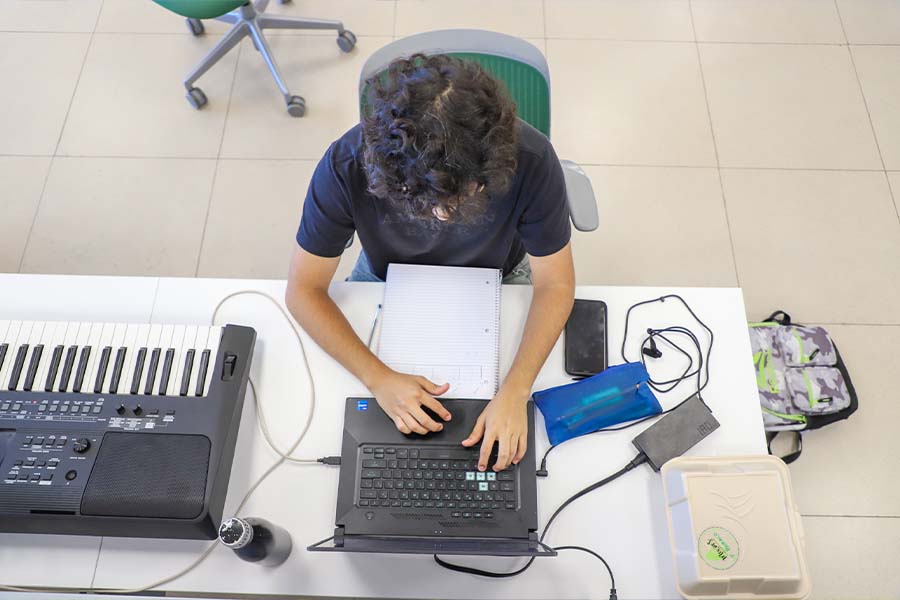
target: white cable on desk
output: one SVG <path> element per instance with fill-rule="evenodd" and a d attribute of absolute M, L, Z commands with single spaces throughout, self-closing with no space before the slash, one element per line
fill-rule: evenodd
<path fill-rule="evenodd" d="M 291 327 L 299 346 L 309 383 L 310 399 L 310 406 L 306 421 L 300 434 L 287 451 L 283 453 L 272 440 L 259 398 L 253 381 L 248 376 L 248 381 L 253 397 L 259 425 L 267 444 L 280 457 L 249 488 L 233 513 L 238 515 L 250 497 L 269 475 L 286 462 L 305 464 L 317 464 L 317 460 L 300 458 L 291 456 L 303 440 L 311 425 L 315 411 L 315 385 L 302 338 L 289 315 L 276 300 L 266 293 L 256 290 L 242 290 L 228 295 L 221 299 L 214 309 L 210 324 L 215 325 L 216 316 L 224 303 L 238 295 L 257 295 L 267 299 L 277 307 Z M 179 572 L 142 587 L 127 589 L 88 588 L 92 591 L 102 591 L 108 593 L 133 594 L 143 592 L 178 579 L 191 571 L 203 562 L 219 544 L 213 540 L 195 561 Z M 60 588 L 46 588 L 26 586 L 0 586 L 0 590 L 23 592 L 60 592 Z"/>

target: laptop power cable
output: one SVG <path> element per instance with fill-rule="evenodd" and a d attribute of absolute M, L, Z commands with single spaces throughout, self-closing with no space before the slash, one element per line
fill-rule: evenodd
<path fill-rule="evenodd" d="M 695 394 L 671 410 L 661 419 L 633 439 L 633 443 L 639 452 L 636 457 L 616 472 L 584 488 L 567 499 L 551 514 L 539 538 L 539 543 L 543 541 L 550 527 L 560 513 L 576 500 L 608 484 L 646 462 L 657 472 L 665 462 L 683 454 L 718 428 L 719 424 L 699 395 Z M 434 555 L 437 564 L 452 571 L 493 578 L 504 578 L 519 575 L 531 566 L 536 557 L 531 557 L 521 568 L 508 572 L 496 572 L 450 563 Z M 617 593 L 612 569 L 604 558 L 594 551 L 580 546 L 567 545 L 552 548 L 556 550 L 578 550 L 589 554 L 602 561 L 609 573 L 611 585 L 609 599 L 617 600 Z"/>

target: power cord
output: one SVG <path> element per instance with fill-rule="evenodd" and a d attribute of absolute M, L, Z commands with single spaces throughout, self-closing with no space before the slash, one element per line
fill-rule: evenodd
<path fill-rule="evenodd" d="M 621 431 L 660 417 L 677 409 L 695 395 L 700 395 L 709 383 L 709 367 L 714 339 L 714 333 L 697 315 L 686 301 L 679 294 L 668 294 L 660 297 L 638 302 L 630 306 L 626 311 L 625 324 L 621 347 L 621 354 L 625 363 L 638 362 L 627 358 L 626 349 L 631 314 L 634 309 L 657 302 L 663 303 L 668 299 L 678 300 L 691 316 L 707 333 L 709 341 L 704 353 L 703 344 L 694 332 L 683 326 L 671 326 L 658 329 L 648 328 L 647 334 L 641 342 L 640 362 L 646 367 L 646 358 L 661 358 L 662 354 L 656 342 L 657 337 L 687 358 L 688 364 L 680 376 L 668 380 L 656 381 L 651 377 L 648 383 L 658 393 L 667 393 L 672 391 L 685 381 L 696 377 L 696 392 L 660 413 L 644 417 L 621 425 L 599 429 L 586 435 L 607 432 Z M 547 467 L 547 459 L 550 453 L 563 442 L 552 445 L 545 451 L 535 475 L 546 478 L 549 474 Z M 671 338 L 676 335 L 685 336 L 696 350 L 698 358 L 696 368 L 691 354 Z"/>
<path fill-rule="evenodd" d="M 542 543 L 552 524 L 560 513 L 574 501 L 617 479 L 646 461 L 646 457 L 641 453 L 618 471 L 584 488 L 567 499 L 554 511 L 548 520 L 539 538 L 539 542 Z M 447 562 L 435 554 L 433 557 L 436 563 L 442 567 L 452 571 L 493 578 L 504 578 L 516 576 L 527 570 L 535 560 L 534 555 L 519 569 L 508 572 L 494 572 Z M 612 571 L 607 562 L 597 553 L 588 549 L 574 546 L 562 546 L 553 550 L 565 549 L 576 549 L 588 552 L 601 560 L 608 569 L 611 581 L 610 600 L 616 600 L 617 594 Z"/>
<path fill-rule="evenodd" d="M 559 546 L 552 548 L 556 551 L 567 550 L 575 550 L 588 553 L 602 562 L 609 574 L 611 582 L 610 595 L 609 600 L 617 600 L 617 595 L 615 581 L 612 570 L 606 560 L 600 555 L 594 551 L 584 547 L 571 545 Z"/>
<path fill-rule="evenodd" d="M 313 421 L 316 400 L 315 385 L 302 337 L 288 314 L 278 302 L 268 294 L 257 290 L 242 290 L 229 294 L 221 299 L 214 309 L 210 324 L 215 325 L 218 314 L 222 306 L 232 298 L 243 295 L 256 295 L 265 298 L 278 308 L 290 326 L 299 346 L 309 385 L 310 405 L 306 420 L 300 434 L 286 451 L 282 451 L 272 439 L 262 405 L 252 379 L 247 378 L 257 413 L 257 422 L 267 444 L 279 457 L 248 489 L 233 513 L 238 515 L 251 496 L 259 487 L 278 467 L 287 462 L 309 465 L 323 464 L 328 465 L 340 465 L 340 456 L 321 457 L 317 459 L 303 458 L 292 456 L 303 440 Z M 185 575 L 201 564 L 219 544 L 213 540 L 193 562 L 179 572 L 141 587 L 126 589 L 89 588 L 90 591 L 100 591 L 117 594 L 134 594 L 146 591 L 175 580 Z M 58 592 L 57 588 L 44 588 L 36 586 L 0 586 L 0 590 L 26 592 Z"/>

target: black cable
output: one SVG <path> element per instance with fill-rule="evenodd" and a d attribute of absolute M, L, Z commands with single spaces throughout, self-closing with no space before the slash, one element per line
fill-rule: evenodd
<path fill-rule="evenodd" d="M 567 499 L 554 511 L 548 520 L 539 538 L 539 542 L 542 543 L 552 524 L 559 514 L 574 501 L 617 479 L 646 461 L 644 454 L 640 454 L 618 471 L 584 488 Z M 453 571 L 492 578 L 505 578 L 515 576 L 527 570 L 537 557 L 532 556 L 522 567 L 514 571 L 501 573 L 446 562 L 435 554 L 433 557 L 436 563 L 442 567 Z M 611 591 L 611 598 L 615 598 L 614 585 Z M 610 569 L 611 580 L 613 574 Z"/>
<path fill-rule="evenodd" d="M 560 546 L 552 548 L 556 551 L 565 550 L 578 550 L 589 554 L 600 560 L 604 565 L 608 571 L 611 583 L 610 596 L 610 600 L 616 600 L 617 594 L 613 573 L 607 561 L 600 555 L 594 551 L 584 547 L 571 545 L 566 546 Z"/>
<path fill-rule="evenodd" d="M 660 297 L 635 303 L 627 309 L 626 313 L 624 330 L 621 347 L 621 353 L 623 360 L 627 363 L 637 361 L 629 361 L 626 352 L 626 348 L 631 312 L 637 308 L 658 302 L 663 303 L 668 299 L 677 299 L 696 322 L 705 330 L 709 337 L 709 342 L 705 359 L 702 345 L 698 337 L 688 328 L 681 326 L 675 326 L 658 329 L 648 329 L 648 335 L 641 342 L 640 362 L 646 366 L 643 350 L 650 340 L 658 337 L 678 350 L 688 358 L 689 363 L 684 375 L 680 378 L 661 382 L 650 379 L 649 383 L 656 391 L 663 393 L 670 391 L 685 379 L 697 375 L 697 395 L 709 384 L 709 367 L 714 339 L 713 331 L 699 318 L 687 302 L 679 294 L 668 294 Z M 666 333 L 678 334 L 687 336 L 697 350 L 698 356 L 698 367 L 692 372 L 693 360 L 689 353 L 665 336 Z M 664 390 L 660 387 L 675 383 L 672 387 Z"/>

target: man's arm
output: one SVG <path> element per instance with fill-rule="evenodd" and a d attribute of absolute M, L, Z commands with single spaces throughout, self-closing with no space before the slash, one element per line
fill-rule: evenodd
<path fill-rule="evenodd" d="M 330 355 L 365 384 L 400 431 L 407 434 L 413 432 L 422 434 L 442 429 L 442 425 L 429 417 L 421 408 L 423 404 L 445 420 L 450 420 L 450 413 L 433 396 L 447 392 L 448 385 L 438 386 L 424 378 L 395 372 L 382 363 L 366 346 L 353 330 L 346 318 L 328 294 L 328 289 L 341 257 L 327 258 L 309 253 L 298 245 L 292 258 L 285 299 L 288 309 L 304 330 Z"/>
<path fill-rule="evenodd" d="M 481 414 L 470 436 L 462 444 L 473 447 L 483 436 L 478 470 L 485 470 L 490 453 L 495 441 L 499 444 L 498 457 L 494 467 L 495 472 L 504 469 L 511 463 L 518 464 L 527 450 L 527 416 L 525 410 L 535 379 L 563 329 L 574 302 L 575 278 L 570 242 L 556 253 L 541 257 L 530 257 L 534 290 L 522 338 L 511 367 L 498 393 Z"/>

